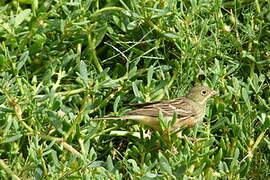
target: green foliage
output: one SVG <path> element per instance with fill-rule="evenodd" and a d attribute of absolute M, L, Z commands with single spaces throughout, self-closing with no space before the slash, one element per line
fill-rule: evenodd
<path fill-rule="evenodd" d="M 270 115 L 270 5 L 269 1 L 222 1 L 170 0 L 156 1 L 152 0 L 102 1 L 81 0 L 41 1 L 14 0 L 0 2 L 0 179 L 54 178 L 59 179 L 172 179 L 266 179 L 270 177 L 270 141 L 269 137 Z M 128 109 L 125 104 L 175 98 L 184 94 L 189 88 L 198 83 L 206 85 L 220 92 L 220 96 L 210 101 L 204 123 L 191 129 L 183 129 L 179 132 L 183 138 L 177 137 L 176 133 L 165 132 L 153 132 L 150 137 L 144 127 L 133 121 L 93 121 L 92 119 L 110 114 L 115 115 L 124 114 Z M 166 129 L 175 122 L 164 123 L 160 114 L 162 127 Z"/>

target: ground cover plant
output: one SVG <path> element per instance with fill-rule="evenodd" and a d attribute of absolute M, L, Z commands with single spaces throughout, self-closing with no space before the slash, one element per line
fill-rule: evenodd
<path fill-rule="evenodd" d="M 147 0 L 105 0 L 46 0 L 5 0 L 0 2 L 0 179 L 89 179 L 265 179 L 270 178 L 270 140 L 269 136 L 270 116 L 270 1 L 210 0 L 165 0 L 161 1 Z M 220 96 L 210 99 L 204 123 L 193 128 L 181 130 L 183 137 L 202 138 L 201 142 L 187 138 L 179 138 L 168 132 L 154 132 L 149 136 L 147 128 L 134 121 L 118 120 L 95 121 L 94 118 L 106 115 L 121 115 L 130 109 L 126 104 L 176 98 L 185 94 L 187 90 L 197 84 L 206 85 L 220 92 Z"/>

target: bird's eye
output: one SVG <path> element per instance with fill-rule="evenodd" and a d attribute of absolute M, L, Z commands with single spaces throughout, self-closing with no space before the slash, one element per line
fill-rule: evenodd
<path fill-rule="evenodd" d="M 206 90 L 202 90 L 201 92 L 202 93 L 200 94 L 205 96 L 207 93 L 207 91 Z"/>

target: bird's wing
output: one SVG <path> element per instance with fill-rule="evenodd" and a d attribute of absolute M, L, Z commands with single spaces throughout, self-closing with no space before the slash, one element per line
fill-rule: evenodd
<path fill-rule="evenodd" d="M 138 103 L 134 104 L 128 104 L 126 105 L 134 108 L 141 108 L 151 105 L 160 103 L 163 101 L 153 101 L 151 102 Z"/>
<path fill-rule="evenodd" d="M 130 106 L 136 107 L 139 109 L 134 110 L 129 112 L 129 115 L 141 115 L 153 117 L 158 117 L 159 115 L 159 111 L 161 111 L 165 117 L 166 116 L 172 117 L 175 111 L 177 114 L 178 118 L 191 117 L 196 115 L 196 113 L 189 100 L 183 97 L 181 98 L 172 100 L 162 101 L 153 102 L 136 104 Z"/>

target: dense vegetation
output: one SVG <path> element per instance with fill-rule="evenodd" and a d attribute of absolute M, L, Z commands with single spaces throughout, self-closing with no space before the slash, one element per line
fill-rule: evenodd
<path fill-rule="evenodd" d="M 221 1 L 209 0 L 102 0 L 39 0 L 5 0 L 0 2 L 0 179 L 26 179 L 30 178 L 43 179 L 164 179 L 238 179 L 242 178 L 255 179 L 270 179 L 270 139 L 269 135 L 270 117 L 270 1 L 264 0 L 225 0 Z M 220 92 L 220 96 L 210 99 L 204 123 L 193 128 L 181 130 L 183 137 L 204 138 L 198 142 L 188 138 L 178 139 L 175 134 L 169 135 L 165 132 L 154 132 L 149 136 L 147 128 L 134 121 L 118 120 L 95 121 L 91 119 L 108 115 L 122 115 L 129 109 L 126 104 L 176 98 L 185 94 L 189 88 L 197 84 L 206 85 Z"/>

